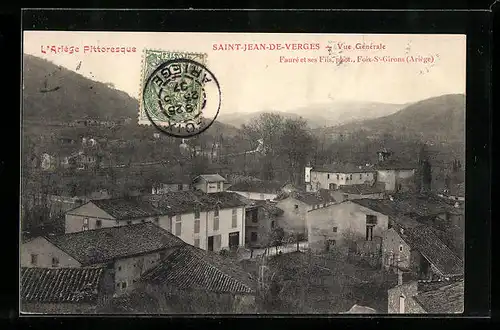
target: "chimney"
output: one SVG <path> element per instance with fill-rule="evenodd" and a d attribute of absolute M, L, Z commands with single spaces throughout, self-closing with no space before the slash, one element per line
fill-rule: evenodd
<path fill-rule="evenodd" d="M 403 283 L 403 274 L 401 270 L 399 268 L 398 271 L 398 286 L 401 286 Z"/>

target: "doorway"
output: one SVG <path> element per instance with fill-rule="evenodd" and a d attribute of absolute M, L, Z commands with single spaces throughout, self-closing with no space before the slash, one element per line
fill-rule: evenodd
<path fill-rule="evenodd" d="M 232 232 L 234 233 L 229 233 L 229 248 L 232 249 L 236 249 L 239 245 L 239 232 Z"/>
<path fill-rule="evenodd" d="M 209 236 L 208 239 L 208 245 L 207 247 L 208 251 L 214 251 L 214 238 L 213 236 Z"/>

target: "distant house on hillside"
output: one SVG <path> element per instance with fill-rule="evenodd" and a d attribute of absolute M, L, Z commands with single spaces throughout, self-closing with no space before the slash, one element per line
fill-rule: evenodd
<path fill-rule="evenodd" d="M 57 166 L 56 158 L 53 156 L 47 153 L 43 153 L 41 156 L 40 166 L 42 170 L 47 171 L 54 170 Z"/>
<path fill-rule="evenodd" d="M 92 266 L 103 266 L 114 271 L 113 279 L 116 293 L 122 293 L 146 271 L 155 265 L 161 259 L 185 243 L 165 230 L 151 223 L 141 223 L 141 224 L 107 228 L 53 236 L 39 237 L 24 242 L 21 246 L 21 267 L 59 268 L 78 268 Z"/>
<path fill-rule="evenodd" d="M 114 286 L 113 279 L 110 272 L 104 267 L 59 268 L 47 268 L 23 267 L 21 270 L 20 289 L 21 295 L 20 299 L 21 303 L 20 307 L 21 312 L 47 314 L 93 314 L 98 309 L 106 304 L 114 293 Z"/>
<path fill-rule="evenodd" d="M 224 191 L 224 184 L 227 180 L 219 174 L 204 174 L 198 176 L 193 179 L 193 184 L 195 188 L 204 192 L 207 193 L 221 192 Z"/>

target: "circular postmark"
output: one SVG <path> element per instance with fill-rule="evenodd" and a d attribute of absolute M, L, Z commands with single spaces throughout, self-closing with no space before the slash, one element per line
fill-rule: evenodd
<path fill-rule="evenodd" d="M 211 126 L 217 117 L 221 103 L 220 85 L 212 72 L 203 65 L 190 59 L 173 59 L 160 64 L 147 79 L 144 85 L 142 101 L 145 113 L 153 125 L 166 134 L 177 137 L 190 137 L 201 133 Z"/>

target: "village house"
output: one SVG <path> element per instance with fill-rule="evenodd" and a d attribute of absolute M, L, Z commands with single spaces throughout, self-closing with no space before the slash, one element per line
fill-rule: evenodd
<path fill-rule="evenodd" d="M 111 271 L 115 289 L 115 293 L 122 293 L 131 285 L 146 271 L 154 266 L 161 259 L 185 243 L 165 230 L 151 223 L 142 223 L 140 224 L 99 229 L 53 236 L 36 237 L 23 243 L 21 247 L 21 267 L 50 268 L 77 268 L 93 266 L 102 266 Z"/>
<path fill-rule="evenodd" d="M 400 274 L 397 286 L 388 290 L 388 314 L 455 314 L 464 312 L 464 283 L 463 279 L 454 280 L 432 281 L 428 282 L 424 281 L 409 281 L 404 283 Z"/>
<path fill-rule="evenodd" d="M 329 193 L 321 192 L 314 193 L 312 192 L 306 192 L 294 191 L 290 193 L 283 193 L 276 198 L 276 206 L 284 211 L 282 215 L 278 219 L 278 226 L 284 229 L 286 233 L 294 235 L 299 234 L 307 238 L 307 223 L 308 211 L 328 206 L 332 204 L 336 201 L 331 197 Z"/>
<path fill-rule="evenodd" d="M 151 194 L 163 194 L 168 192 L 183 191 L 192 190 L 192 181 L 189 177 L 185 176 L 180 176 L 171 180 L 167 183 L 160 183 L 153 185 Z"/>
<path fill-rule="evenodd" d="M 398 194 L 388 199 L 365 199 L 357 200 L 357 202 L 373 210 L 389 216 L 389 228 L 394 223 L 398 223 L 403 224 L 402 221 L 407 218 L 430 226 L 434 228 L 438 236 L 444 243 L 452 249 L 454 253 L 463 258 L 465 220 L 463 207 L 455 202 L 448 200 L 429 194 L 424 195 L 404 194 Z M 407 224 L 411 225 L 411 221 Z"/>
<path fill-rule="evenodd" d="M 196 190 L 200 190 L 206 193 L 223 192 L 225 188 L 226 179 L 218 174 L 203 174 L 205 175 L 200 175 L 193 179 L 193 184 Z"/>
<path fill-rule="evenodd" d="M 106 267 L 57 268 L 22 267 L 20 275 L 20 291 L 21 313 L 66 314 L 93 314 L 98 309 L 106 304 L 112 296 L 114 292 L 113 280 L 110 273 Z"/>
<path fill-rule="evenodd" d="M 180 191 L 156 195 L 151 195 L 127 198 L 119 198 L 100 200 L 93 200 L 77 208 L 67 212 L 65 221 L 66 233 L 85 230 L 146 222 L 152 222 L 177 236 L 187 243 L 207 250 L 234 249 L 244 245 L 245 233 L 245 204 L 237 194 L 228 192 L 204 193 L 200 191 Z"/>
<path fill-rule="evenodd" d="M 144 291 L 157 298 L 161 305 L 168 306 L 168 310 L 173 310 L 177 313 L 255 313 L 255 298 L 257 281 L 249 273 L 245 272 L 237 262 L 229 257 L 224 257 L 209 251 L 205 251 L 189 245 L 185 245 L 164 259 L 157 265 L 144 274 L 134 288 L 140 291 Z"/>
<path fill-rule="evenodd" d="M 389 159 L 392 153 L 386 150 L 378 151 L 378 163 L 374 165 L 367 164 L 363 166 L 357 166 L 350 164 L 336 164 L 329 166 L 305 166 L 305 175 L 306 191 L 310 191 L 314 192 L 321 189 L 336 190 L 342 186 L 359 185 L 373 186 L 376 182 L 385 186 L 385 191 L 393 193 L 399 191 L 403 191 L 413 189 L 416 171 L 417 166 L 401 162 L 394 159 Z"/>
<path fill-rule="evenodd" d="M 348 164 L 338 164 L 340 165 L 318 167 L 318 166 L 305 168 L 305 175 L 306 191 L 311 192 L 315 192 L 321 189 L 335 190 L 339 188 L 340 186 L 366 184 L 371 186 L 376 180 L 376 172 L 373 168 L 364 166 L 356 166 Z"/>
<path fill-rule="evenodd" d="M 367 251 L 375 252 L 380 249 L 380 245 L 383 234 L 388 229 L 389 223 L 389 218 L 387 215 L 377 212 L 358 203 L 358 200 L 346 201 L 327 206 L 310 210 L 307 213 L 308 236 L 309 248 L 316 251 L 328 250 L 333 246 L 348 243 L 359 242 L 359 247 Z"/>
<path fill-rule="evenodd" d="M 235 192 L 244 197 L 253 200 L 274 200 L 277 196 L 282 190 L 283 186 L 281 183 L 272 181 L 254 180 L 249 180 L 247 181 L 242 181 L 234 184 L 229 187 L 227 191 Z"/>
<path fill-rule="evenodd" d="M 55 169 L 57 166 L 57 162 L 55 157 L 47 153 L 43 153 L 41 156 L 40 166 L 42 170 L 46 171 L 50 171 Z"/>
<path fill-rule="evenodd" d="M 283 210 L 277 207 L 274 203 L 267 201 L 253 201 L 245 206 L 245 231 L 246 235 L 245 240 L 245 246 L 255 248 L 267 246 L 271 243 L 273 231 L 278 227 L 278 217 L 284 214 Z"/>
<path fill-rule="evenodd" d="M 458 276 L 463 276 L 463 261 L 437 236 L 432 228 L 423 224 L 416 223 L 414 226 L 402 225 L 397 225 L 385 232 L 382 241 L 382 263 L 384 268 L 388 270 L 410 272 L 420 279 L 425 279 L 429 280 L 438 279 L 454 278 Z"/>

